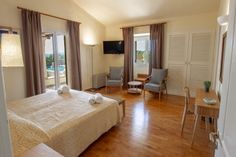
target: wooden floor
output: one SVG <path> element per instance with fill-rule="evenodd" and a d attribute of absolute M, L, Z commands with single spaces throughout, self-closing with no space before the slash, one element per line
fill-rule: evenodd
<path fill-rule="evenodd" d="M 193 126 L 193 117 L 188 117 L 182 138 L 180 135 L 180 131 L 181 125 L 180 125 L 183 109 L 184 98 L 177 96 L 163 96 L 161 101 L 159 101 L 157 95 L 155 98 L 152 94 L 146 93 L 145 102 L 142 95 L 137 95 L 127 94 L 125 91 L 121 92 L 118 90 L 113 89 L 110 95 L 116 96 L 114 95 L 120 96 L 126 99 L 126 116 L 121 124 L 113 128 L 102 136 L 96 141 L 85 151 L 79 156 L 84 157 L 213 157 L 213 149 L 208 139 L 208 135 L 204 127 L 204 121 L 199 129 L 198 127 L 195 143 L 191 150 L 190 144 Z M 104 89 L 97 92 L 105 93 Z"/>

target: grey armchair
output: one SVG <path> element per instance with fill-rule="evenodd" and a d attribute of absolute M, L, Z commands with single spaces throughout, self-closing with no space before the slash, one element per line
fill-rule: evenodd
<path fill-rule="evenodd" d="M 112 86 L 120 87 L 120 89 L 122 89 L 123 83 L 123 67 L 110 67 L 109 74 L 107 75 L 106 84 L 106 91 L 108 91 L 108 88 Z"/>
<path fill-rule="evenodd" d="M 154 69 L 153 67 L 152 72 L 152 73 L 150 77 L 149 76 L 150 80 L 150 81 L 144 85 L 144 98 L 145 96 L 145 91 L 149 91 L 157 93 L 159 93 L 159 100 L 161 97 L 161 93 L 165 90 L 167 95 L 167 87 L 166 82 L 167 84 L 167 79 L 168 69 Z"/>

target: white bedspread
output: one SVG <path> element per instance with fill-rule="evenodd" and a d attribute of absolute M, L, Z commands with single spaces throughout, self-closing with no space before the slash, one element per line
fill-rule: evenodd
<path fill-rule="evenodd" d="M 122 113 L 119 107 L 118 102 L 112 99 L 105 98 L 102 104 L 89 105 L 88 100 L 91 95 L 87 93 L 79 91 L 71 90 L 70 94 L 66 94 L 58 95 L 56 91 L 50 91 L 44 94 L 32 97 L 9 103 L 8 105 L 8 109 L 14 112 L 19 116 L 33 123 L 44 130 L 49 136 L 49 140 L 45 143 L 66 157 L 76 157 L 90 145 L 94 141 L 105 132 L 109 130 L 113 126 L 121 122 Z"/>

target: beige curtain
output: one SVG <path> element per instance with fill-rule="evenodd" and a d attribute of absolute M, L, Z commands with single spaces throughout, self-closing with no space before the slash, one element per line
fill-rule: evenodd
<path fill-rule="evenodd" d="M 160 23 L 162 24 L 156 24 L 150 25 L 150 38 L 151 50 L 149 64 L 149 74 L 151 74 L 152 67 L 153 68 L 162 68 L 163 49 L 164 43 L 164 23 Z"/>
<path fill-rule="evenodd" d="M 133 52 L 134 42 L 134 38 L 133 27 L 128 27 L 130 28 L 123 28 L 123 32 L 124 46 L 124 79 L 123 77 L 124 84 L 124 88 L 127 88 L 128 86 L 128 82 L 133 80 Z"/>
<path fill-rule="evenodd" d="M 80 37 L 79 39 L 80 34 L 79 30 L 80 26 L 80 24 L 76 22 L 70 21 L 68 21 L 69 37 L 70 41 L 70 59 L 71 67 L 70 65 L 71 72 L 70 81 L 72 90 L 73 89 L 80 90 L 82 89 L 81 72 L 81 66 L 80 49 Z"/>
<path fill-rule="evenodd" d="M 43 93 L 45 92 L 44 71 L 43 56 L 42 43 L 42 39 L 41 35 L 42 31 L 41 26 L 41 17 L 39 13 L 27 10 L 22 10 L 22 16 L 23 34 L 23 38 L 25 57 L 25 62 L 26 80 L 27 92 L 27 96 L 31 96 Z"/>

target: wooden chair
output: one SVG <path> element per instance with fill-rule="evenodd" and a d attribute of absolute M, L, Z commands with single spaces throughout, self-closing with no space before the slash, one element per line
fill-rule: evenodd
<path fill-rule="evenodd" d="M 183 114 L 182 118 L 181 127 L 181 136 L 182 136 L 185 123 L 187 114 L 193 114 L 194 112 L 194 105 L 191 106 L 190 101 L 190 91 L 188 87 L 186 87 L 184 88 L 185 96 L 185 102 Z"/>
<path fill-rule="evenodd" d="M 194 116 L 195 119 L 196 117 L 194 113 L 195 111 L 195 106 L 194 104 L 190 104 L 190 91 L 188 87 L 184 87 L 185 97 L 185 104 L 182 118 L 181 127 L 181 135 L 182 137 L 184 127 L 185 125 L 186 118 L 187 114 L 194 114 L 195 118 Z M 209 118 L 210 117 L 203 117 L 201 118 L 205 120 L 205 129 L 208 130 Z"/>
<path fill-rule="evenodd" d="M 111 87 L 120 87 L 121 92 L 122 91 L 123 81 L 123 67 L 110 67 L 110 68 L 109 72 L 110 71 L 106 78 L 106 91 L 108 94 L 108 88 Z"/>
<path fill-rule="evenodd" d="M 168 69 L 157 69 L 153 68 L 152 71 L 152 72 L 151 76 L 148 77 L 149 81 L 150 82 L 145 83 L 144 87 L 144 91 L 143 94 L 145 99 L 145 91 L 151 91 L 149 92 L 159 93 L 159 100 L 161 99 L 161 95 L 165 90 L 167 95 L 167 85 L 166 87 L 167 79 Z"/>

